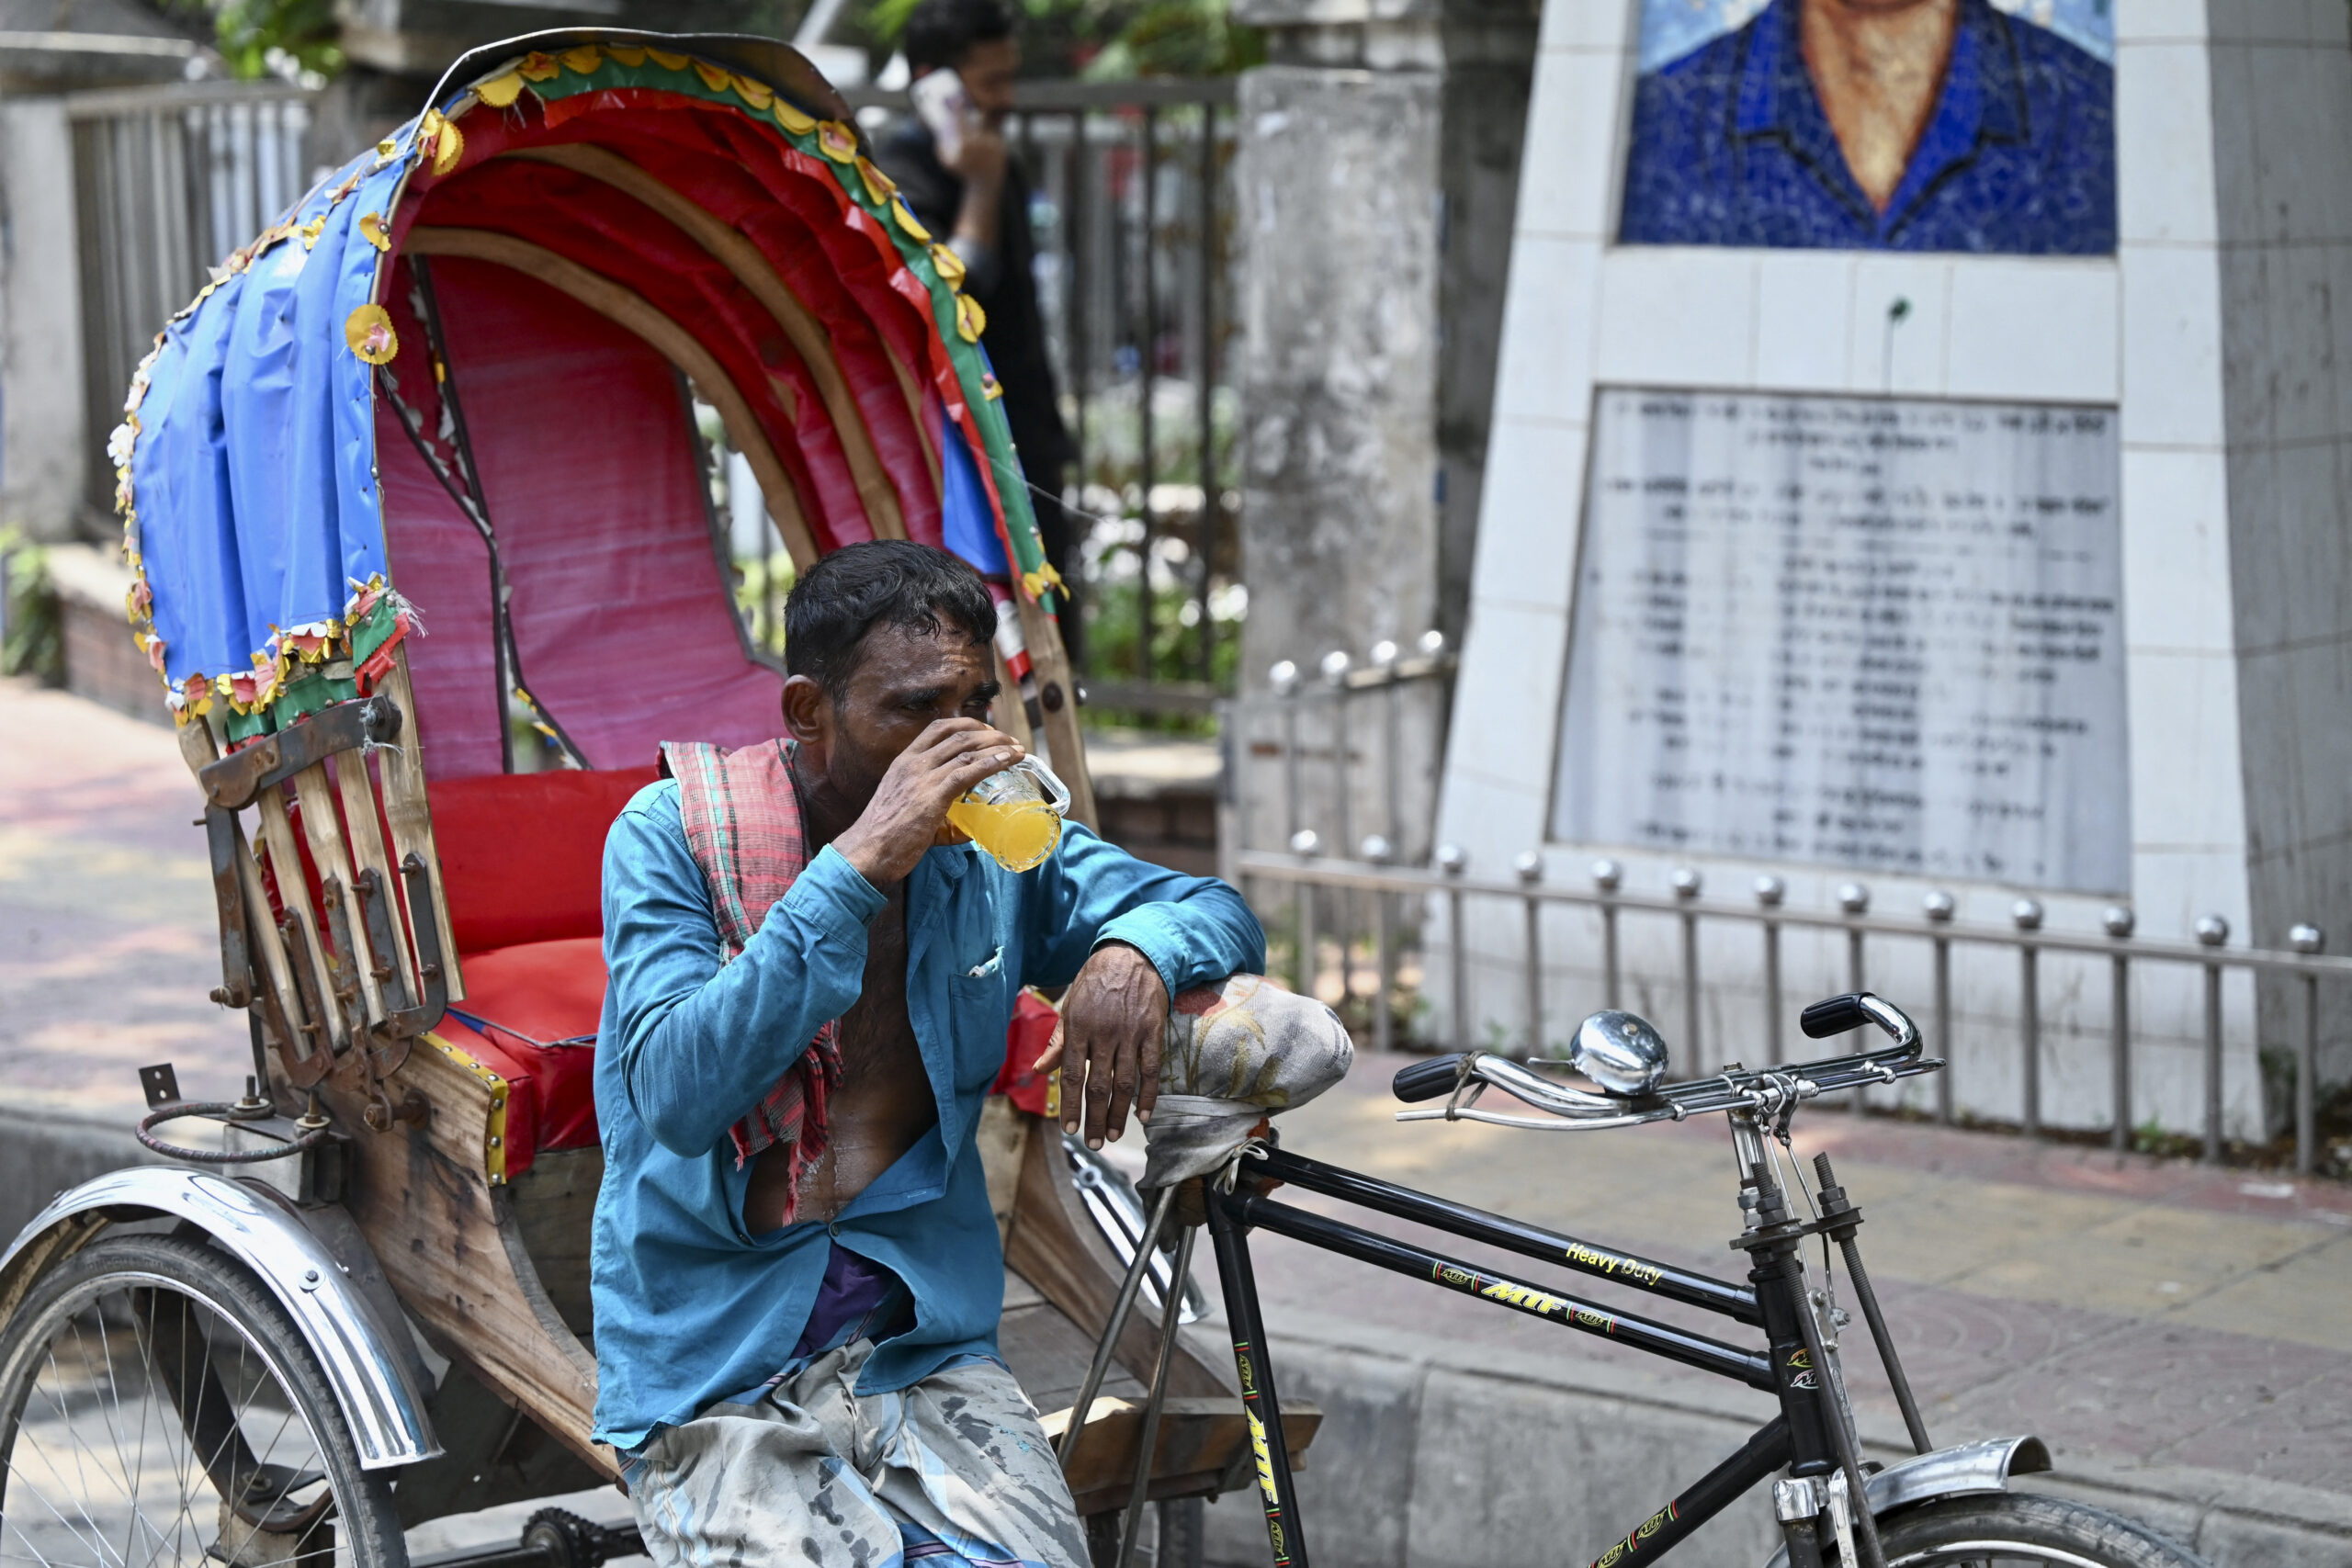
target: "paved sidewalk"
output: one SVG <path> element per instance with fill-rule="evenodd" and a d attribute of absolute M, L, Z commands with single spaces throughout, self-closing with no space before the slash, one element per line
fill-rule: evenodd
<path fill-rule="evenodd" d="M 2051 1442 L 2064 1471 L 2121 1488 L 2222 1562 L 2352 1562 L 2352 1189 L 1815 1111 L 1799 1120 L 1798 1153 L 1827 1148 L 1865 1213 L 1864 1249 L 1939 1440 L 2031 1430 Z M 189 1094 L 234 1093 L 250 1060 L 243 1018 L 206 999 L 220 975 L 196 794 L 168 730 L 16 681 L 0 683 L 0 1164 L 14 1169 L 36 1129 L 52 1148 L 85 1148 L 95 1169 L 127 1158 L 140 1065 L 172 1059 Z M 1416 1433 L 1341 1440 L 1339 1404 L 1310 1473 L 1309 1496 L 1345 1479 L 1405 1488 L 1391 1554 L 1378 1526 L 1340 1561 L 1453 1562 L 1449 1543 L 1492 1562 L 1495 1543 L 1437 1494 L 1501 1510 L 1494 1472 L 1560 1476 L 1613 1457 L 1584 1426 L 1543 1427 L 1542 1397 L 1605 1399 L 1609 1412 L 1683 1412 L 1705 1420 L 1672 1441 L 1644 1427 L 1658 1472 L 1634 1478 L 1651 1506 L 1713 1461 L 1724 1433 L 1767 1413 L 1757 1396 L 1591 1339 L 1271 1238 L 1259 1241 L 1259 1272 L 1277 1349 L 1313 1344 L 1368 1423 L 1407 1414 Z M 1572 1135 L 1393 1122 L 1386 1083 L 1399 1059 L 1362 1058 L 1348 1083 L 1282 1121 L 1289 1146 L 1624 1249 L 1735 1277 L 1741 1264 L 1724 1246 L 1737 1224 L 1728 1144 L 1719 1120 Z M 2224 1505 L 2301 1530 L 2292 1551 L 2227 1550 L 2199 1520 Z M 1870 1437 L 1900 1439 L 1894 1412 L 1859 1324 L 1849 1336 L 1849 1365 Z M 1514 1259 L 1507 1271 L 1722 1335 L 1731 1325 Z M 65 1178 L 52 1160 L 1 1193 L 7 1233 Z M 1520 1438 L 1536 1430 L 1571 1431 L 1590 1451 L 1531 1451 Z M 1373 1387 L 1405 1366 L 1421 1367 L 1408 1409 Z M 1581 1528 L 1540 1555 L 1588 1558 L 1604 1546 Z M 1432 1458 L 1450 1420 L 1495 1450 L 1478 1458 L 1468 1437 Z M 1495 1388 L 1536 1390 L 1506 1410 Z"/>
<path fill-rule="evenodd" d="M 136 1069 L 157 1061 L 175 1061 L 184 1091 L 201 1098 L 235 1098 L 252 1060 L 244 1017 L 208 999 L 220 977 L 217 929 L 199 817 L 203 802 L 178 753 L 174 731 L 18 679 L 0 679 L 0 1105 L 19 1115 L 103 1121 L 127 1127 L 143 1104 Z"/>

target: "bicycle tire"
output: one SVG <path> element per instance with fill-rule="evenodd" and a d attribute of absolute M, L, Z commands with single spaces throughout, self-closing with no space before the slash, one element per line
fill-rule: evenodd
<path fill-rule="evenodd" d="M 362 1470 L 348 1425 L 303 1337 L 268 1289 L 236 1259 L 200 1240 L 151 1234 L 104 1236 L 38 1278 L 0 1334 L 0 1566 L 189 1562 L 259 1568 L 407 1568 L 408 1556 L 387 1472 Z"/>
<path fill-rule="evenodd" d="M 1879 1531 L 1888 1568 L 1960 1568 L 1964 1565 L 2036 1564 L 2042 1568 L 2211 1568 L 2204 1559 L 2140 1523 L 2093 1506 L 2043 1495 L 2009 1493 L 1963 1496 L 1927 1504 L 1879 1520 Z"/>

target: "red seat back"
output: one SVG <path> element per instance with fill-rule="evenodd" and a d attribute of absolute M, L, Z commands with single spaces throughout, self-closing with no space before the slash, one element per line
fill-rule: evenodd
<path fill-rule="evenodd" d="M 452 923 L 460 953 L 602 934 L 601 863 L 607 830 L 629 798 L 658 776 L 654 767 L 629 770 L 565 771 L 522 774 L 493 774 L 436 781 L 429 784 L 434 829 Z"/>

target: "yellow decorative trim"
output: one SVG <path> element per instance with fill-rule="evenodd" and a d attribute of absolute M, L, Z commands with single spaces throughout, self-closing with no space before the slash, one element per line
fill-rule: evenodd
<path fill-rule="evenodd" d="M 346 319 L 345 333 L 347 344 L 355 355 L 366 363 L 379 366 L 390 362 L 397 355 L 399 344 L 391 319 L 383 307 L 371 302 L 356 307 Z"/>
<path fill-rule="evenodd" d="M 507 1124 L 507 1099 L 511 1087 L 497 1074 L 436 1033 L 428 1032 L 422 1037 L 424 1043 L 440 1051 L 454 1063 L 472 1075 L 491 1090 L 490 1111 L 484 1135 L 484 1169 L 491 1186 L 505 1185 L 507 1162 L 505 1138 Z"/>
<path fill-rule="evenodd" d="M 589 74 L 594 71 L 602 57 L 601 51 L 597 46 L 591 44 L 577 47 L 561 52 L 558 57 L 565 67 L 579 74 Z"/>
<path fill-rule="evenodd" d="M 690 62 L 694 72 L 706 86 L 714 91 L 723 91 L 729 88 L 731 73 L 722 67 L 698 60 Z"/>
<path fill-rule="evenodd" d="M 780 127 L 792 135 L 806 135 L 815 130 L 819 122 L 779 96 L 775 99 L 771 113 Z"/>
<path fill-rule="evenodd" d="M 646 50 L 647 56 L 662 68 L 672 72 L 685 70 L 689 63 L 688 56 L 673 52 L 650 48 Z"/>
<path fill-rule="evenodd" d="M 858 157 L 856 135 L 854 128 L 842 121 L 828 120 L 817 124 L 817 138 L 820 150 L 828 159 L 847 165 Z"/>
<path fill-rule="evenodd" d="M 605 48 L 608 57 L 625 66 L 632 69 L 642 67 L 647 58 L 647 51 L 641 47 L 611 45 Z"/>
<path fill-rule="evenodd" d="M 499 108 L 509 107 L 516 102 L 524 87 L 524 82 L 519 71 L 510 70 L 503 74 L 480 85 L 476 90 L 482 102 Z"/>
<path fill-rule="evenodd" d="M 359 218 L 356 225 L 361 235 L 368 243 L 380 252 L 389 251 L 390 237 L 384 226 L 383 214 L 369 211 Z"/>
<path fill-rule="evenodd" d="M 978 343 L 986 330 L 987 321 L 985 311 L 974 299 L 959 292 L 956 295 L 958 335 L 967 343 Z"/>
<path fill-rule="evenodd" d="M 769 109 L 775 100 L 774 90 L 765 84 L 740 74 L 732 74 L 729 80 L 735 94 L 753 109 L 763 111 Z"/>
<path fill-rule="evenodd" d="M 543 53 L 534 51 L 526 57 L 516 69 L 518 73 L 526 81 L 541 82 L 554 79 L 560 72 L 560 66 L 554 59 Z"/>

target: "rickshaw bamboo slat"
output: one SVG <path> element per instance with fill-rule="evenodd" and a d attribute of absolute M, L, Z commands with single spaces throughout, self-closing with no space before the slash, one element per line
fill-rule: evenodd
<path fill-rule="evenodd" d="M 483 230 L 419 226 L 408 231 L 403 248 L 412 254 L 454 256 L 505 266 L 555 288 L 640 337 L 687 375 L 718 410 L 734 445 L 749 462 L 797 570 L 806 571 L 820 556 L 794 486 L 745 399 L 714 356 L 684 329 L 635 292 L 548 248 L 507 235 Z"/>
<path fill-rule="evenodd" d="M 1035 743 L 1016 682 L 1005 661 L 1001 650 L 993 652 L 998 693 L 990 704 L 989 723 L 1011 736 L 1026 750 L 1035 750 Z"/>
<path fill-rule="evenodd" d="M 379 690 L 392 701 L 403 716 L 402 731 L 395 743 L 379 749 L 378 755 L 386 819 L 391 830 L 394 854 L 403 858 L 413 852 L 433 871 L 432 888 L 433 918 L 437 928 L 447 998 L 453 1003 L 466 998 L 458 951 L 446 897 L 426 793 L 421 739 L 405 648 L 396 649 L 391 670 L 379 683 Z"/>
<path fill-rule="evenodd" d="M 280 907 L 300 918 L 312 971 L 323 979 L 329 973 L 320 921 L 311 904 L 297 839 L 281 790 L 273 788 L 263 791 L 254 803 L 263 850 L 267 853 L 271 876 L 277 886 Z M 316 1021 L 321 1049 L 338 1047 L 347 1040 L 342 1021 L 331 1009 Z M 286 953 L 287 984 L 277 987 L 283 999 L 291 995 L 299 1000 L 299 981 L 292 965 L 293 954 Z M 267 913 L 271 906 L 266 897 L 252 905 L 257 925 L 270 925 Z M 278 951 L 283 943 L 274 924 L 264 942 L 266 951 Z M 301 1027 L 289 1011 L 288 1023 L 299 1032 Z M 325 873 L 330 864 L 321 860 L 319 868 Z"/>
<path fill-rule="evenodd" d="M 354 966 L 369 1023 L 380 1021 L 388 1016 L 379 980 L 373 973 L 373 959 L 356 900 L 355 869 L 336 808 L 334 793 L 326 776 L 326 765 L 322 762 L 300 772 L 293 780 L 303 828 L 313 863 L 322 878 L 331 876 L 339 880 L 345 902 L 345 928 L 350 934 L 351 950 L 339 955 L 343 964 Z M 322 965 L 320 972 L 323 981 L 329 973 Z"/>
<path fill-rule="evenodd" d="M 815 383 L 835 428 L 874 536 L 900 540 L 908 536 L 899 497 L 880 462 L 868 427 L 834 356 L 827 333 L 755 244 L 719 218 L 619 154 L 589 143 L 569 143 L 512 150 L 500 156 L 552 164 L 616 187 L 670 220 L 720 261 L 781 326 Z"/>
<path fill-rule="evenodd" d="M 1044 724 L 1056 771 L 1071 793 L 1069 815 L 1094 829 L 1100 824 L 1080 730 L 1077 686 L 1057 620 L 1027 596 L 1016 591 L 1013 600 L 1042 694 L 1048 683 L 1059 685 L 1062 699 L 1057 703 L 1043 703 Z"/>
<path fill-rule="evenodd" d="M 393 861 L 386 848 L 365 761 L 360 754 L 345 754 L 335 759 L 333 767 L 353 856 L 362 868 L 374 870 L 388 891 L 400 886 Z M 396 939 L 390 961 L 401 970 L 411 997 L 422 995 L 409 942 Z"/>
<path fill-rule="evenodd" d="M 308 1064 L 309 1057 L 301 1053 L 303 1026 L 306 1020 L 279 931 L 268 919 L 269 901 L 261 871 L 240 821 L 235 828 L 234 860 L 249 918 L 247 936 L 249 951 L 257 951 L 264 974 L 257 977 L 267 987 L 276 1005 L 274 1010 L 259 996 L 250 1004 L 276 1013 L 286 1021 L 288 1038 L 280 1043 L 282 1059 L 290 1074 Z M 178 730 L 180 749 L 192 775 L 200 775 L 202 769 L 219 758 L 217 742 L 202 717 L 193 717 Z"/>

